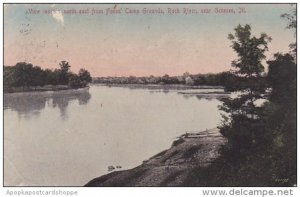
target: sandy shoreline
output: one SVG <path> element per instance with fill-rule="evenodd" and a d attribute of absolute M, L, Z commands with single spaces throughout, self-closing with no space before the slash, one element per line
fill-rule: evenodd
<path fill-rule="evenodd" d="M 197 167 L 205 167 L 212 163 L 219 155 L 218 151 L 221 145 L 225 144 L 226 142 L 225 138 L 220 134 L 218 128 L 208 130 L 195 133 L 188 133 L 184 134 L 174 141 L 170 148 L 161 152 L 145 161 L 140 165 L 132 169 L 112 172 L 94 179 L 87 183 L 85 186 L 93 187 L 102 186 L 182 186 L 183 182 L 192 168 Z"/>

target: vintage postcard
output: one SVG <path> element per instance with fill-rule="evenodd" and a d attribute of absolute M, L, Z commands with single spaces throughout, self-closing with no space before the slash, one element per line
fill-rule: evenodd
<path fill-rule="evenodd" d="M 3 125 L 3 186 L 96 187 L 192 187 L 297 187 L 297 46 L 296 42 L 297 20 L 297 5 L 285 3 L 261 4 L 222 3 L 204 4 L 112 3 L 108 4 L 92 3 L 21 3 L 3 3 Z M 276 190 L 278 197 L 288 191 Z"/>

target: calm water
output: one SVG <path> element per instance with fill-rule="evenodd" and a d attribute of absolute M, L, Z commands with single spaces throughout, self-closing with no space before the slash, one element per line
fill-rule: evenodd
<path fill-rule="evenodd" d="M 39 186 L 82 186 L 90 180 L 108 172 L 107 167 L 111 165 L 120 165 L 124 169 L 132 168 L 142 163 L 142 161 L 165 149 L 169 148 L 174 139 L 187 131 L 198 131 L 216 127 L 220 122 L 220 115 L 217 107 L 221 102 L 214 96 L 207 96 L 196 95 L 194 91 L 217 91 L 212 89 L 208 90 L 183 90 L 179 92 L 193 92 L 192 95 L 180 94 L 175 90 L 165 90 L 133 89 L 119 87 L 93 86 L 87 91 L 71 90 L 67 91 L 26 93 L 17 93 L 4 95 L 4 182 L 6 186 L 12 185 Z"/>

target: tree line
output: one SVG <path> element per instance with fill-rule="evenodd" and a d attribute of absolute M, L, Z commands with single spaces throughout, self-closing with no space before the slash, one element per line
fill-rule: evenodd
<path fill-rule="evenodd" d="M 155 84 L 164 85 L 177 84 L 195 86 L 203 85 L 212 86 L 224 86 L 229 91 L 234 84 L 234 77 L 235 77 L 232 73 L 228 72 L 215 73 L 203 74 L 191 74 L 187 72 L 182 75 L 178 76 L 170 76 L 166 74 L 162 76 L 154 76 L 152 75 L 148 77 L 138 77 L 134 76 L 124 77 L 98 77 L 93 79 L 93 83 L 116 84 Z"/>
<path fill-rule="evenodd" d="M 92 80 L 90 73 L 84 69 L 80 69 L 78 75 L 70 71 L 70 64 L 66 61 L 61 61 L 59 64 L 59 68 L 54 70 L 48 69 L 43 69 L 38 66 L 34 66 L 33 64 L 24 62 L 20 62 L 13 66 L 4 66 L 3 74 L 4 80 L 4 91 L 9 90 L 15 87 L 21 87 L 25 88 L 32 87 L 38 87 L 36 86 L 42 87 L 46 85 L 51 85 L 55 86 L 59 85 L 63 85 L 67 86 L 71 88 L 79 88 L 86 87 Z"/>

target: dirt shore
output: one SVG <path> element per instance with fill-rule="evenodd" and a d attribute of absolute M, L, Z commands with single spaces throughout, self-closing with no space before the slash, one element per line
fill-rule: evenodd
<path fill-rule="evenodd" d="M 182 186 L 183 182 L 187 177 L 190 170 L 195 167 L 204 167 L 212 163 L 219 155 L 218 150 L 220 146 L 226 143 L 225 138 L 220 134 L 218 128 L 213 129 L 195 133 L 187 133 L 179 137 L 178 140 L 174 141 L 170 148 L 158 154 L 143 162 L 143 164 L 132 169 L 121 171 L 116 171 L 99 177 L 92 180 L 85 185 L 89 187 L 106 186 Z"/>

